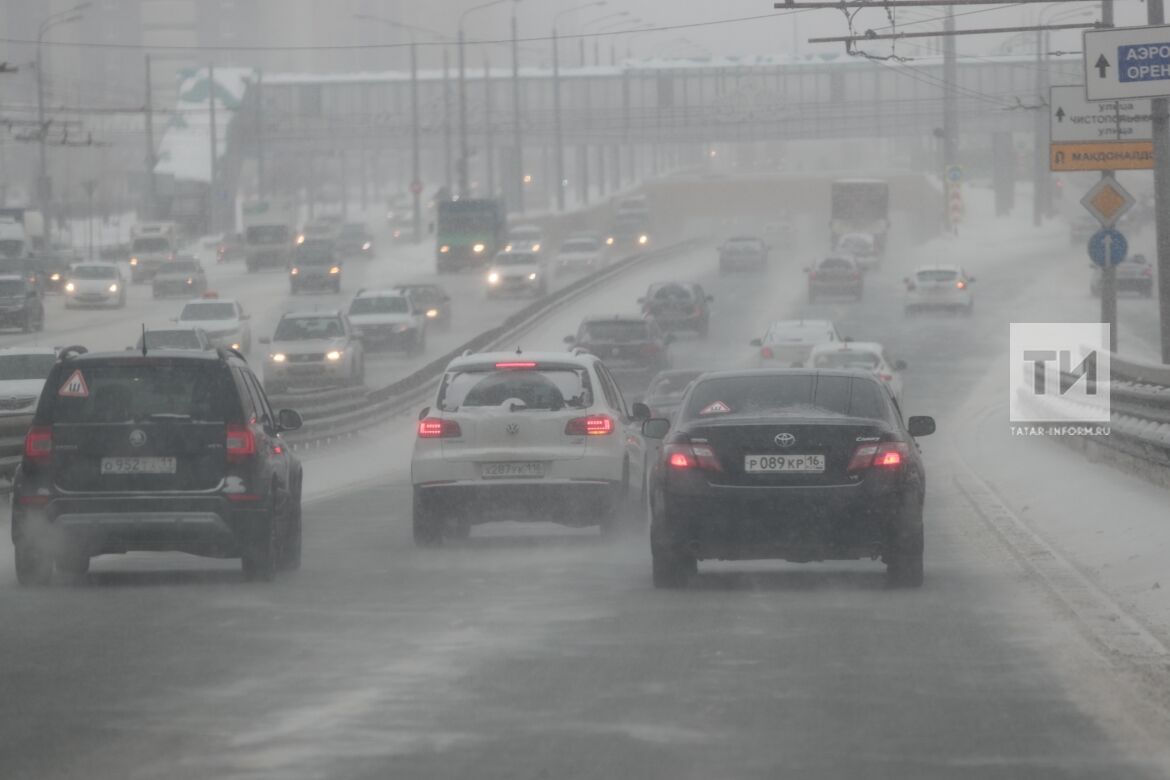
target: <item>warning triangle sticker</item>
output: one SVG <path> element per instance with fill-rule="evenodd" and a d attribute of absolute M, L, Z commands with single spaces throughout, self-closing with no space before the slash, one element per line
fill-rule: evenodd
<path fill-rule="evenodd" d="M 58 394 L 60 397 L 83 398 L 89 398 L 89 389 L 80 369 L 76 369 L 72 374 L 60 388 Z"/>
<path fill-rule="evenodd" d="M 699 415 L 716 414 L 728 413 L 732 410 L 726 404 L 721 401 L 716 401 L 703 408 L 700 412 Z"/>

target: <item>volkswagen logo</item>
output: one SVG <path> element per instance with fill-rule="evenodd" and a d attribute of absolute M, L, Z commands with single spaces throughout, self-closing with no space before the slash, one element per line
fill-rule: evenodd
<path fill-rule="evenodd" d="M 141 447 L 145 445 L 147 441 L 147 435 L 142 429 L 134 429 L 129 436 L 129 442 L 132 447 Z"/>
<path fill-rule="evenodd" d="M 518 434 L 519 430 L 519 426 L 516 422 L 507 424 L 505 429 L 508 434 L 513 435 Z"/>
<path fill-rule="evenodd" d="M 793 446 L 796 442 L 796 437 L 790 433 L 785 432 L 775 435 L 774 441 L 776 445 L 782 448 L 787 448 Z"/>

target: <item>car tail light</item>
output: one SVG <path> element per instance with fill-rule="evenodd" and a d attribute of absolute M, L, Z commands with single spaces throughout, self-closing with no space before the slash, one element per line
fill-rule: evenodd
<path fill-rule="evenodd" d="M 664 448 L 664 456 L 668 465 L 672 468 L 678 470 L 697 469 L 718 472 L 723 470 L 712 448 L 707 443 L 693 443 L 688 442 L 668 444 Z"/>
<path fill-rule="evenodd" d="M 893 380 L 893 375 L 885 373 L 879 373 L 878 376 L 879 379 L 884 382 L 889 382 Z"/>
<path fill-rule="evenodd" d="M 902 442 L 889 442 L 885 443 L 862 444 L 856 448 L 848 466 L 847 471 L 851 472 L 864 470 L 872 467 L 877 468 L 896 468 L 901 466 L 909 453 L 908 445 Z"/>
<path fill-rule="evenodd" d="M 228 425 L 226 429 L 226 454 L 228 463 L 245 461 L 255 456 L 256 452 L 256 443 L 255 434 L 249 426 L 243 425 Z"/>
<path fill-rule="evenodd" d="M 614 432 L 616 427 L 613 418 L 607 415 L 592 415 L 570 419 L 565 426 L 565 434 L 577 436 L 583 435 L 590 436 L 607 435 Z"/>
<path fill-rule="evenodd" d="M 763 346 L 760 351 L 760 357 L 768 359 L 773 359 L 775 356 L 773 350 L 767 346 Z"/>
<path fill-rule="evenodd" d="M 419 438 L 429 439 L 440 438 L 453 438 L 461 436 L 461 429 L 457 422 L 447 419 L 428 417 L 419 422 L 418 431 Z"/>
<path fill-rule="evenodd" d="M 957 289 L 961 289 L 959 290 L 965 289 L 967 285 L 965 281 L 959 280 L 961 281 L 957 281 L 955 285 Z"/>
<path fill-rule="evenodd" d="M 25 439 L 24 456 L 30 461 L 47 465 L 51 458 L 53 446 L 52 426 L 33 426 L 27 431 Z"/>

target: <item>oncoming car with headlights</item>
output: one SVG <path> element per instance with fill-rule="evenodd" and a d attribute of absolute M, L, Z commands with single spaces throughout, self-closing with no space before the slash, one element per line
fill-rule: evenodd
<path fill-rule="evenodd" d="M 340 310 L 328 311 L 307 311 L 286 313 L 281 317 L 272 339 L 260 339 L 268 348 L 264 371 L 264 384 L 268 393 L 279 394 L 291 387 L 359 386 L 364 382 L 365 368 L 363 347 L 347 317 Z"/>
<path fill-rule="evenodd" d="M 544 240 L 543 231 L 538 225 L 517 225 L 509 229 L 507 237 L 507 243 L 504 251 L 516 251 L 537 253 L 541 251 Z"/>
<path fill-rule="evenodd" d="M 882 558 L 890 585 L 918 588 L 923 582 L 923 507 L 926 485 L 925 467 L 915 439 L 935 431 L 932 417 L 911 417 L 906 423 L 887 388 L 866 372 L 766 369 L 707 373 L 688 388 L 676 421 L 654 418 L 642 426 L 645 437 L 663 442 L 650 480 L 652 578 L 657 587 L 684 586 L 700 560 L 742 560 L 776 558 L 793 562 Z"/>
<path fill-rule="evenodd" d="M 252 343 L 250 317 L 236 300 L 220 299 L 215 292 L 206 292 L 202 298 L 189 301 L 185 303 L 179 315 L 174 321 L 183 326 L 203 329 L 213 346 L 230 348 L 246 354 L 250 351 Z"/>
<path fill-rule="evenodd" d="M 342 265 L 329 246 L 321 246 L 314 243 L 307 242 L 294 250 L 289 271 L 290 293 L 295 294 L 307 289 L 316 290 L 329 290 L 340 292 L 342 280 Z"/>
<path fill-rule="evenodd" d="M 485 278 L 486 287 L 485 292 L 488 297 L 510 294 L 526 294 L 541 296 L 546 295 L 548 282 L 546 269 L 539 254 L 529 251 L 512 250 L 499 253 L 487 270 Z"/>
<path fill-rule="evenodd" d="M 443 287 L 436 284 L 419 283 L 396 285 L 394 289 L 409 296 L 417 309 L 421 310 L 427 319 L 429 325 L 434 325 L 446 329 L 450 327 L 452 318 L 451 298 Z"/>
<path fill-rule="evenodd" d="M 644 452 L 638 422 L 649 417 L 649 409 L 638 403 L 628 410 L 614 378 L 596 356 L 580 353 L 500 353 L 467 354 L 449 363 L 432 406 L 421 412 L 412 460 L 414 538 L 418 545 L 439 545 L 445 536 L 465 536 L 473 524 L 510 519 L 543 520 L 573 526 L 599 526 L 603 533 L 616 529 L 625 499 L 642 495 Z"/>
<path fill-rule="evenodd" d="M 405 350 L 408 354 L 425 350 L 427 318 L 425 311 L 420 310 L 409 295 L 399 290 L 364 290 L 359 290 L 348 309 L 348 317 L 358 336 L 368 351 L 376 348 Z"/>
<path fill-rule="evenodd" d="M 66 309 L 84 306 L 101 306 L 119 308 L 125 307 L 126 297 L 126 283 L 118 266 L 113 263 L 79 263 L 70 270 L 64 288 Z"/>

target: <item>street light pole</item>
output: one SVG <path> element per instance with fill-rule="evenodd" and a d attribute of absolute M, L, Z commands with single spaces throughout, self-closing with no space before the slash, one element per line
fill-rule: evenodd
<path fill-rule="evenodd" d="M 458 88 L 459 110 L 459 138 L 460 158 L 458 166 L 460 197 L 468 197 L 470 193 L 469 178 L 468 141 L 465 72 L 465 45 L 464 22 L 466 18 L 470 13 L 495 6 L 511 0 L 490 0 L 488 2 L 468 8 L 461 13 L 458 20 L 457 40 L 458 44 Z"/>
<path fill-rule="evenodd" d="M 524 202 L 524 169 L 522 145 L 521 110 L 520 102 L 521 98 L 521 91 L 519 73 L 519 55 L 517 18 L 514 7 L 511 19 L 512 51 L 513 67 L 512 90 L 514 163 L 515 167 L 513 173 L 516 198 L 515 209 L 523 215 L 525 209 Z"/>
<path fill-rule="evenodd" d="M 595 0 L 565 9 L 554 15 L 551 36 L 553 68 L 554 128 L 554 168 L 556 175 L 556 199 L 558 211 L 565 211 L 563 135 L 559 69 L 559 54 L 557 25 L 560 18 L 570 13 L 591 7 L 600 7 L 606 5 L 606 0 Z"/>
<path fill-rule="evenodd" d="M 417 42 L 412 38 L 410 49 L 411 83 L 412 141 L 412 179 L 411 186 L 413 214 L 412 219 L 413 240 L 417 244 L 422 242 L 421 194 L 422 188 L 420 162 L 420 125 L 417 56 Z"/>

